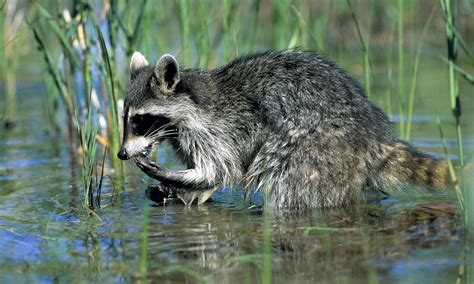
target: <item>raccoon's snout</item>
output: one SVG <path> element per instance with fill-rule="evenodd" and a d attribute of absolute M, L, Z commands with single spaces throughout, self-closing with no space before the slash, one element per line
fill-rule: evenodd
<path fill-rule="evenodd" d="M 118 158 L 122 160 L 126 160 L 130 159 L 130 157 L 128 153 L 125 148 L 126 147 L 121 147 L 117 155 Z"/>
<path fill-rule="evenodd" d="M 154 146 L 159 144 L 145 137 L 132 137 L 123 142 L 122 146 L 117 154 L 117 157 L 122 160 L 128 160 L 134 158 L 138 156 L 150 156 L 154 149 Z"/>

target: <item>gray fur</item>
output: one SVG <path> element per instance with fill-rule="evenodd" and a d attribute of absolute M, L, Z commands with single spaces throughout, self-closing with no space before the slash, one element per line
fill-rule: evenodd
<path fill-rule="evenodd" d="M 149 138 L 148 144 L 154 146 L 163 139 L 169 139 L 189 170 L 172 171 L 155 164 L 148 157 L 150 151 L 138 150 L 129 155 L 146 174 L 174 187 L 180 187 L 190 191 L 218 186 L 241 184 L 250 191 L 254 190 L 263 191 L 272 208 L 285 208 L 332 207 L 350 203 L 358 193 L 369 186 L 377 186 L 388 181 L 395 183 L 404 181 L 395 174 L 400 166 L 398 159 L 405 161 L 414 155 L 423 159 L 431 159 L 391 136 L 390 123 L 381 110 L 369 102 L 359 84 L 338 66 L 314 53 L 290 50 L 282 52 L 269 51 L 241 58 L 215 70 L 176 70 L 177 74 L 166 73 L 169 64 L 175 64 L 175 59 L 169 56 L 163 57 L 154 65 L 143 66 L 130 83 L 125 103 L 125 115 L 124 148 L 132 138 L 130 121 L 134 116 L 146 114 L 170 120 L 160 131 L 175 131 L 174 136 L 158 135 Z M 394 155 L 388 150 L 393 148 L 402 153 Z"/>

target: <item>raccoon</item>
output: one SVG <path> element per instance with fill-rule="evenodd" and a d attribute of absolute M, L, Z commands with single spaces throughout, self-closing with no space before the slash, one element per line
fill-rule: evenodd
<path fill-rule="evenodd" d="M 135 52 L 131 58 L 129 87 L 124 106 L 124 121 L 123 144 L 118 154 L 121 160 L 133 159 L 140 169 L 166 187 L 177 188 L 188 193 L 239 184 L 250 192 L 257 191 L 263 192 L 269 205 L 274 208 L 335 207 L 349 204 L 368 188 L 381 189 L 385 186 L 415 185 L 434 189 L 448 186 L 452 183 L 446 162 L 432 157 L 393 136 L 389 119 L 381 110 L 369 101 L 357 81 L 334 63 L 313 52 L 294 50 L 269 51 L 239 58 L 224 66 L 211 70 L 183 70 L 172 55 L 165 54 L 154 64 L 149 64 L 142 54 Z M 162 140 L 168 140 L 186 166 L 186 170 L 170 170 L 152 161 L 149 156 Z"/>

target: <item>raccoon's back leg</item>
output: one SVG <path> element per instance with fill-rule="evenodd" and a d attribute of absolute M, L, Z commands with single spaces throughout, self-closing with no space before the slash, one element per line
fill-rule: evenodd
<path fill-rule="evenodd" d="M 247 185 L 250 189 L 258 190 L 264 192 L 266 201 L 274 208 L 297 208 L 320 207 L 331 207 L 343 205 L 353 201 L 355 190 L 360 188 L 364 179 L 356 168 L 352 151 L 344 142 L 333 139 L 325 141 L 319 137 L 308 135 L 303 133 L 293 135 L 277 136 L 270 136 L 257 154 L 246 175 Z"/>

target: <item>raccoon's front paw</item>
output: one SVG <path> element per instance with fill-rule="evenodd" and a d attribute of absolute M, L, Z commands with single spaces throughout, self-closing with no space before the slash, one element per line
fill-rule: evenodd
<path fill-rule="evenodd" d="M 154 162 L 148 157 L 144 156 L 140 156 L 135 158 L 134 159 L 134 160 L 136 164 L 142 171 L 148 175 L 153 178 L 156 178 L 160 176 L 165 169 Z"/>

